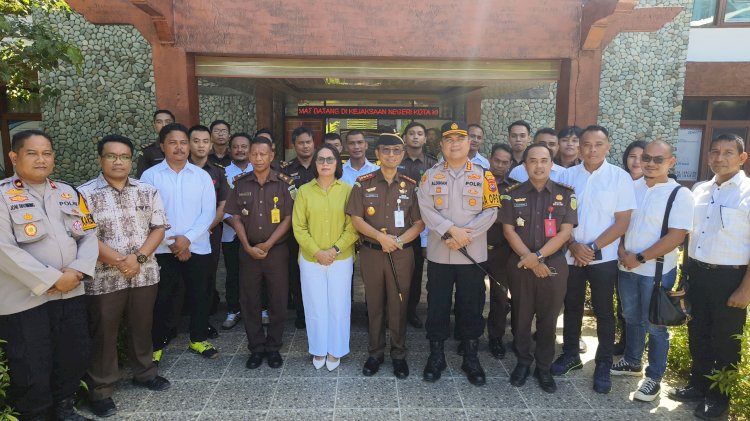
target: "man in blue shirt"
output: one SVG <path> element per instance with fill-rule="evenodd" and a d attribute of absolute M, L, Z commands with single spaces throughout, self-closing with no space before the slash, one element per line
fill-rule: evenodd
<path fill-rule="evenodd" d="M 343 175 L 341 180 L 352 187 L 358 177 L 377 170 L 381 167 L 368 161 L 366 155 L 368 145 L 365 139 L 364 134 L 361 130 L 352 130 L 347 133 L 346 138 L 346 145 L 350 158 L 343 166 Z"/>

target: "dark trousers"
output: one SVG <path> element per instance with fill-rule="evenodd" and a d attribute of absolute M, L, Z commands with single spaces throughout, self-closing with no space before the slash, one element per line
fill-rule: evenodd
<path fill-rule="evenodd" d="M 502 339 L 505 332 L 507 321 L 507 316 L 510 309 L 507 293 L 499 286 L 494 282 L 490 281 L 490 308 L 487 320 L 487 330 L 489 339 Z M 508 260 L 511 254 L 511 250 L 509 245 L 505 244 L 500 246 L 496 246 L 492 250 L 488 250 L 488 258 L 486 265 L 489 273 L 494 279 L 507 288 L 509 287 Z M 511 315 L 511 330 L 515 336 L 514 318 Z"/>
<path fill-rule="evenodd" d="M 239 294 L 239 254 L 241 249 L 239 239 L 235 236 L 234 240 L 230 242 L 225 242 L 221 243 L 226 271 L 225 291 L 227 307 L 227 312 L 236 313 L 240 311 Z"/>
<path fill-rule="evenodd" d="M 289 289 L 293 305 L 296 312 L 296 318 L 304 320 L 305 317 L 301 287 L 301 281 L 300 270 L 298 262 L 299 250 L 299 245 L 295 240 L 291 234 L 290 237 L 287 241 L 289 249 Z"/>
<path fill-rule="evenodd" d="M 595 361 L 599 362 L 612 363 L 614 347 L 615 325 L 613 302 L 614 286 L 616 282 L 618 269 L 616 260 L 580 267 L 570 265 L 567 286 L 567 290 L 564 302 L 564 326 L 563 333 L 564 339 L 563 352 L 570 355 L 578 354 L 584 308 L 586 285 L 588 281 L 591 291 L 591 298 L 594 312 L 597 322 L 597 332 L 598 344 Z"/>
<path fill-rule="evenodd" d="M 360 250 L 360 266 L 365 292 L 365 296 L 368 314 L 369 339 L 368 350 L 370 356 L 377 358 L 383 358 L 386 344 L 385 337 L 385 321 L 387 316 L 390 334 L 391 348 L 390 355 L 392 359 L 406 359 L 406 321 L 407 299 L 412 278 L 409 276 L 413 270 L 414 260 L 412 247 L 394 251 L 391 255 L 398 279 L 398 283 L 403 297 L 403 302 L 399 297 L 388 255 L 382 251 L 363 246 Z"/>
<path fill-rule="evenodd" d="M 733 364 L 738 364 L 740 360 L 741 341 L 733 335 L 742 335 L 747 313 L 747 309 L 733 308 L 726 305 L 728 299 L 741 283 L 746 270 L 745 265 L 738 269 L 705 269 L 698 267 L 691 259 L 687 269 L 689 286 L 687 297 L 692 306 L 692 320 L 688 323 L 689 347 L 692 358 L 691 383 L 705 391 L 715 399 L 726 402 L 729 398 L 719 392 L 718 387 L 708 390 L 711 383 L 705 376 L 711 374 L 715 370 L 720 370 Z"/>
<path fill-rule="evenodd" d="M 515 324 L 514 340 L 516 346 L 519 364 L 528 366 L 536 360 L 536 367 L 543 373 L 548 372 L 555 355 L 556 323 L 567 291 L 568 267 L 563 254 L 559 253 L 547 258 L 547 264 L 557 269 L 558 275 L 545 278 L 537 278 L 532 271 L 527 269 L 517 268 L 519 258 L 514 252 L 508 261 L 508 268 L 513 299 L 513 320 Z M 536 315 L 536 347 L 533 357 L 531 352 L 532 342 L 532 323 Z"/>
<path fill-rule="evenodd" d="M 484 272 L 473 264 L 463 265 L 457 265 L 441 264 L 428 261 L 428 273 L 427 292 L 428 312 L 425 327 L 428 340 L 445 341 L 450 335 L 450 321 L 454 284 L 456 289 L 456 312 L 455 316 L 457 339 L 462 340 L 471 340 L 478 339 L 484 331 L 484 319 L 482 314 L 485 298 Z"/>
<path fill-rule="evenodd" d="M 211 286 L 209 282 L 209 275 L 211 260 L 211 255 L 192 254 L 189 260 L 181 262 L 171 253 L 155 254 L 160 267 L 160 280 L 153 312 L 152 338 L 154 351 L 164 349 L 164 338 L 174 326 L 167 325 L 167 320 L 172 314 L 175 300 L 177 300 L 180 286 L 184 287 L 185 295 L 184 303 L 188 306 L 190 317 L 189 329 L 191 342 L 199 342 L 207 340 L 209 300 L 211 295 Z"/>
<path fill-rule="evenodd" d="M 410 280 L 410 284 L 407 307 L 407 315 L 416 314 L 417 307 L 421 298 L 423 272 L 424 268 L 424 261 L 423 250 L 421 246 L 421 238 L 417 237 L 414 241 L 411 242 L 411 248 L 413 251 L 413 256 L 414 264 L 412 274 Z"/>
<path fill-rule="evenodd" d="M 219 294 L 216 285 L 216 276 L 221 253 L 221 240 L 223 229 L 222 223 L 220 223 L 210 232 L 211 258 L 211 266 L 209 270 L 209 281 L 211 288 L 211 296 L 209 300 L 209 313 L 214 314 L 217 310 L 219 299 Z"/>
<path fill-rule="evenodd" d="M 157 367 L 152 360 L 152 340 L 151 335 L 153 310 L 158 290 L 158 284 L 149 286 L 124 289 L 107 294 L 87 296 L 89 317 L 89 330 L 91 337 L 91 360 L 87 373 L 87 381 L 91 400 L 96 401 L 111 397 L 120 378 L 117 350 L 118 329 L 124 313 L 127 318 L 127 331 L 128 361 L 132 369 L 134 379 L 143 382 L 153 379 L 158 373 Z"/>
<path fill-rule="evenodd" d="M 288 295 L 288 275 L 289 253 L 287 244 L 277 244 L 269 250 L 266 258 L 261 260 L 255 260 L 242 250 L 239 257 L 240 283 L 240 304 L 243 315 L 245 329 L 248 339 L 248 350 L 255 352 L 262 352 L 277 351 L 281 348 L 283 332 L 286 320 Z M 264 332 L 261 317 L 262 304 L 261 300 L 262 284 L 267 284 L 269 320 L 268 331 Z"/>
<path fill-rule="evenodd" d="M 81 379 L 84 375 L 89 362 L 90 345 L 88 332 L 85 295 L 74 298 L 55 300 L 15 314 L 0 316 L 0 338 L 7 342 L 2 345 L 6 355 L 10 378 L 10 386 L 8 390 L 7 403 L 21 414 L 21 419 L 45 413 L 53 404 L 71 396 L 79 389 Z"/>
<path fill-rule="evenodd" d="M 620 335 L 619 342 L 626 343 L 626 322 L 623 313 L 622 302 L 619 291 L 619 282 L 615 282 L 615 294 L 617 295 L 616 316 L 616 326 L 620 331 Z"/>

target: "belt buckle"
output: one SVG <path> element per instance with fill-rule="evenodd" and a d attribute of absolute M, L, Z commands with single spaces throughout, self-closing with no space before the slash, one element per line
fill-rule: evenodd
<path fill-rule="evenodd" d="M 495 248 L 495 246 L 493 245 L 489 245 L 488 243 L 487 248 L 487 250 L 494 250 Z"/>

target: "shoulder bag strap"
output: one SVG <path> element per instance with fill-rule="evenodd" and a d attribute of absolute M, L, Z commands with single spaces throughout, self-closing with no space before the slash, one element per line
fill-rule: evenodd
<path fill-rule="evenodd" d="M 661 230 L 661 237 L 667 236 L 668 228 L 668 222 L 671 211 L 672 206 L 678 192 L 683 186 L 676 186 L 673 190 L 670 195 L 667 202 Z M 654 280 L 654 288 L 660 288 L 663 268 L 664 258 L 663 256 L 659 256 L 656 260 L 656 268 Z"/>

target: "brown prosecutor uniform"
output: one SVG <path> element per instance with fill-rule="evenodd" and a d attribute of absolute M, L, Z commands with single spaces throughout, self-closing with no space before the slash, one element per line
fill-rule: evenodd
<path fill-rule="evenodd" d="M 140 156 L 137 163 L 136 178 L 140 178 L 143 172 L 164 160 L 165 158 L 158 141 L 142 147 Z"/>
<path fill-rule="evenodd" d="M 405 337 L 406 331 L 406 313 L 412 273 L 414 266 L 413 248 L 410 243 L 404 244 L 404 248 L 391 253 L 403 299 L 400 299 L 395 286 L 393 273 L 387 253 L 383 252 L 379 242 L 373 238 L 362 236 L 362 246 L 360 250 L 360 261 L 369 321 L 369 356 L 379 359 L 383 358 L 385 346 L 385 317 L 387 312 L 391 337 L 391 359 L 405 359 L 406 355 Z M 346 210 L 347 214 L 360 217 L 375 229 L 387 228 L 387 234 L 400 236 L 416 222 L 421 220 L 418 202 L 416 196 L 416 181 L 399 173 L 390 185 L 385 179 L 381 170 L 358 177 L 352 190 Z M 399 210 L 404 212 L 404 227 L 396 227 L 395 213 Z"/>
<path fill-rule="evenodd" d="M 568 269 L 562 249 L 545 258 L 545 264 L 554 272 L 553 267 L 559 274 L 545 278 L 537 278 L 531 270 L 516 267 L 521 257 L 512 252 L 507 264 L 511 293 L 513 297 L 512 316 L 515 327 L 514 337 L 519 364 L 529 367 L 536 359 L 536 366 L 540 372 L 548 372 L 554 356 L 556 322 L 562 307 L 567 285 Z M 500 221 L 505 225 L 511 225 L 529 250 L 535 252 L 542 248 L 549 238 L 545 236 L 545 220 L 551 217 L 555 222 L 555 234 L 560 231 L 562 223 L 577 225 L 576 197 L 572 188 L 548 180 L 542 191 L 537 191 L 530 181 L 512 186 L 501 197 Z M 532 320 L 536 314 L 536 347 L 534 355 L 531 354 L 531 334 Z"/>
<path fill-rule="evenodd" d="M 240 304 L 250 351 L 260 353 L 280 350 L 282 343 L 282 337 L 287 311 L 289 250 L 286 241 L 289 236 L 288 232 L 268 251 L 267 258 L 259 260 L 254 259 L 241 248 L 239 254 L 240 294 Z M 254 172 L 246 173 L 234 179 L 234 188 L 230 193 L 225 206 L 225 212 L 239 218 L 245 229 L 248 241 L 253 246 L 267 241 L 283 219 L 292 215 L 293 201 L 289 190 L 292 180 L 288 177 L 271 170 L 265 183 L 260 184 Z M 261 322 L 261 288 L 264 280 L 267 286 L 270 321 L 266 335 Z"/>

